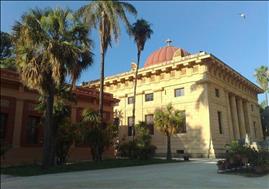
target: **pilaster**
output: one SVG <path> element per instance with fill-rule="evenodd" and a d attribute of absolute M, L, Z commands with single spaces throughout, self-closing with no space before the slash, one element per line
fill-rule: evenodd
<path fill-rule="evenodd" d="M 246 137 L 246 134 L 245 121 L 243 109 L 243 105 L 242 100 L 241 98 L 237 98 L 238 110 L 238 118 L 239 122 L 240 134 L 240 138 L 243 139 Z"/>
<path fill-rule="evenodd" d="M 23 100 L 19 99 L 17 99 L 16 102 L 16 108 L 14 117 L 15 117 L 14 125 L 13 140 L 13 147 L 19 147 L 21 142 L 21 136 L 22 126 L 23 114 L 24 104 Z"/>
<path fill-rule="evenodd" d="M 236 100 L 234 95 L 231 95 L 230 98 L 231 107 L 231 111 L 233 126 L 234 133 L 235 139 L 240 139 L 239 123 L 238 120 L 237 107 Z"/>

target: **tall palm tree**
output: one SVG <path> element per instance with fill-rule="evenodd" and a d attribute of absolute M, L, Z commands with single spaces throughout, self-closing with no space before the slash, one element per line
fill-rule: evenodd
<path fill-rule="evenodd" d="M 143 19 L 139 19 L 133 24 L 132 29 L 132 34 L 136 43 L 137 49 L 137 64 L 135 72 L 134 84 L 133 103 L 133 109 L 132 114 L 133 120 L 133 124 L 135 124 L 135 116 L 136 98 L 137 80 L 138 71 L 140 63 L 140 57 L 141 53 L 144 49 L 145 44 L 148 39 L 150 39 L 151 36 L 153 32 L 151 28 L 149 23 L 145 20 Z M 133 130 L 132 135 L 134 140 L 134 129 L 135 127 L 133 125 Z"/>
<path fill-rule="evenodd" d="M 176 133 L 182 128 L 184 123 L 185 123 L 185 116 L 183 112 L 176 110 L 173 108 L 172 104 L 168 104 L 165 108 L 159 108 L 155 110 L 154 117 L 154 125 L 158 130 L 166 135 L 167 139 L 167 152 L 166 156 L 167 160 L 170 160 L 172 158 L 171 149 L 171 136 Z"/>
<path fill-rule="evenodd" d="M 56 9 L 55 10 L 49 9 L 42 10 L 38 9 L 33 9 L 23 15 L 20 22 L 16 23 L 13 28 L 13 38 L 16 48 L 16 64 L 21 75 L 22 81 L 28 88 L 37 90 L 44 100 L 45 108 L 44 115 L 45 119 L 44 130 L 43 161 L 42 160 L 43 169 L 55 164 L 55 137 L 57 130 L 57 128 L 53 119 L 53 110 L 57 89 L 61 88 L 61 86 L 65 85 L 65 80 L 68 75 L 74 80 L 78 78 L 80 72 L 92 63 L 91 42 L 88 38 L 88 27 L 75 18 L 70 10 Z M 79 71 L 73 69 L 77 66 L 80 68 Z"/>
<path fill-rule="evenodd" d="M 268 87 L 269 81 L 269 71 L 267 66 L 262 66 L 258 68 L 255 71 L 254 77 L 255 76 L 257 81 L 260 86 L 265 92 L 266 105 L 268 106 L 268 95 L 267 97 L 269 90 L 269 85 Z"/>
<path fill-rule="evenodd" d="M 111 44 L 112 40 L 118 41 L 120 33 L 120 29 L 119 22 L 121 20 L 127 29 L 128 33 L 131 34 L 131 26 L 127 18 L 126 13 L 130 13 L 135 16 L 137 13 L 136 9 L 130 4 L 126 2 L 121 2 L 117 0 L 108 0 L 106 1 L 96 0 L 89 3 L 89 4 L 84 6 L 78 10 L 78 15 L 82 15 L 84 17 L 84 21 L 90 26 L 94 26 L 98 29 L 100 42 L 100 54 L 101 58 L 100 65 L 100 85 L 99 108 L 99 114 L 102 125 L 103 121 L 103 104 L 104 82 L 104 78 L 105 54 L 108 48 Z"/>

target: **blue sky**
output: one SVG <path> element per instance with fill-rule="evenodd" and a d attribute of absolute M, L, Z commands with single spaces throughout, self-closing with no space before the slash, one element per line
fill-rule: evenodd
<path fill-rule="evenodd" d="M 141 65 L 143 65 L 147 57 L 155 50 L 165 45 L 164 41 L 168 38 L 173 40 L 172 46 L 180 47 L 192 53 L 198 52 L 201 50 L 211 53 L 239 72 L 250 80 L 256 83 L 253 73 L 256 68 L 262 65 L 269 65 L 269 46 L 268 48 L 269 40 L 269 17 L 268 12 L 269 6 L 269 2 L 186 2 L 136 1 L 130 2 L 138 9 L 138 18 L 143 18 L 149 21 L 152 25 L 154 33 L 146 45 L 141 58 Z M 19 20 L 22 14 L 30 8 L 39 7 L 39 8 L 50 7 L 67 7 L 76 10 L 83 5 L 87 4 L 87 1 L 5 1 L 1 1 L 1 31 L 10 32 L 15 20 Z M 108 50 L 106 58 L 106 66 L 105 75 L 112 75 L 130 70 L 130 62 L 136 60 L 136 47 L 132 39 L 127 34 L 123 28 L 119 44 L 113 44 L 112 48 Z M 86 81 L 99 78 L 99 45 L 97 32 L 93 32 L 91 37 L 95 43 L 94 53 L 95 64 L 83 73 L 79 81 Z M 239 12 L 243 12 L 247 15 L 245 20 L 239 16 Z M 135 22 L 135 18 L 130 17 L 131 22 Z M 260 99 L 264 99 L 261 95 Z"/>

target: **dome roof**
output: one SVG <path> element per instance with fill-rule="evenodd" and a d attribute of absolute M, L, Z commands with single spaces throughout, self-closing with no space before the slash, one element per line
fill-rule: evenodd
<path fill-rule="evenodd" d="M 148 57 L 144 65 L 144 67 L 148 67 L 154 65 L 164 62 L 172 60 L 174 56 L 182 56 L 180 57 L 190 54 L 182 49 L 176 47 L 170 46 L 166 46 L 161 48 L 160 49 L 155 51 L 149 56 Z"/>

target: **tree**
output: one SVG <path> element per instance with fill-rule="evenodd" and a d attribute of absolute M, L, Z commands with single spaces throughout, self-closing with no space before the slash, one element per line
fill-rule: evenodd
<path fill-rule="evenodd" d="M 1 39 L 0 52 L 0 68 L 4 68 L 9 69 L 16 70 L 15 59 L 14 51 L 14 47 L 12 43 L 12 38 L 9 33 L 3 32 L 1 30 L 1 34 L 0 39 Z"/>
<path fill-rule="evenodd" d="M 136 98 L 137 78 L 140 62 L 140 57 L 141 53 L 143 50 L 146 42 L 151 36 L 153 32 L 151 28 L 149 23 L 146 20 L 142 19 L 138 19 L 133 25 L 131 29 L 132 33 L 133 36 L 136 43 L 137 49 L 137 66 L 136 66 L 134 82 L 133 108 L 132 112 L 133 122 L 135 125 L 135 116 Z M 134 140 L 134 126 L 133 128 L 133 132 L 132 134 Z"/>
<path fill-rule="evenodd" d="M 82 116 L 82 121 L 80 124 L 79 135 L 82 140 L 83 141 L 79 141 L 82 142 L 90 146 L 93 161 L 98 161 L 102 160 L 102 155 L 105 149 L 106 148 L 110 147 L 113 143 L 114 138 L 117 136 L 117 130 L 118 130 L 117 126 L 109 125 L 101 125 L 104 127 L 100 127 L 100 117 L 98 113 L 90 109 L 87 109 L 83 111 Z"/>
<path fill-rule="evenodd" d="M 144 147 L 147 146 L 151 145 L 151 140 L 152 138 L 150 134 L 149 129 L 146 123 L 147 122 L 140 121 L 139 123 L 135 125 L 136 129 L 136 134 L 137 138 L 136 136 L 137 145 L 140 146 Z"/>
<path fill-rule="evenodd" d="M 269 85 L 268 87 L 269 81 L 269 71 L 267 66 L 262 66 L 258 68 L 255 71 L 254 76 L 255 76 L 257 81 L 260 86 L 265 92 L 266 105 L 268 106 L 269 105 L 268 102 L 268 97 L 267 95 L 269 91 Z"/>
<path fill-rule="evenodd" d="M 166 156 L 167 160 L 170 160 L 172 158 L 171 151 L 171 136 L 174 134 L 178 133 L 178 131 L 182 128 L 185 123 L 185 116 L 183 112 L 174 109 L 171 103 L 164 108 L 159 108 L 155 110 L 154 117 L 154 124 L 158 130 L 166 135 L 167 139 L 167 152 Z"/>
<path fill-rule="evenodd" d="M 136 16 L 137 12 L 136 9 L 130 4 L 126 2 L 121 2 L 117 0 L 112 0 L 102 1 L 95 0 L 97 1 L 92 1 L 87 5 L 84 6 L 78 10 L 78 15 L 82 15 L 84 17 L 84 21 L 89 25 L 89 27 L 93 26 L 98 28 L 100 43 L 100 54 L 101 58 L 100 65 L 100 84 L 99 107 L 99 111 L 100 121 L 103 125 L 103 106 L 104 80 L 105 58 L 105 54 L 108 48 L 111 44 L 113 40 L 118 41 L 120 33 L 120 28 L 119 23 L 120 19 L 127 28 L 129 34 L 131 30 L 131 27 L 126 15 L 126 13 L 130 13 Z"/>
<path fill-rule="evenodd" d="M 56 95 L 61 86 L 65 85 L 65 80 L 69 75 L 74 81 L 79 76 L 78 71 L 74 71 L 75 66 L 79 67 L 81 71 L 92 64 L 91 42 L 87 36 L 89 31 L 88 27 L 77 18 L 73 14 L 70 10 L 56 9 L 55 10 L 49 9 L 39 10 L 41 9 L 33 9 L 23 15 L 20 22 L 16 23 L 13 28 L 14 34 L 14 41 L 16 48 L 16 64 L 21 76 L 22 81 L 27 87 L 38 91 L 44 101 L 45 108 L 44 115 L 45 120 L 44 127 L 44 134 L 43 157 L 42 164 L 43 168 L 47 168 L 55 163 L 56 134 L 57 130 L 53 116 L 53 109 Z"/>

